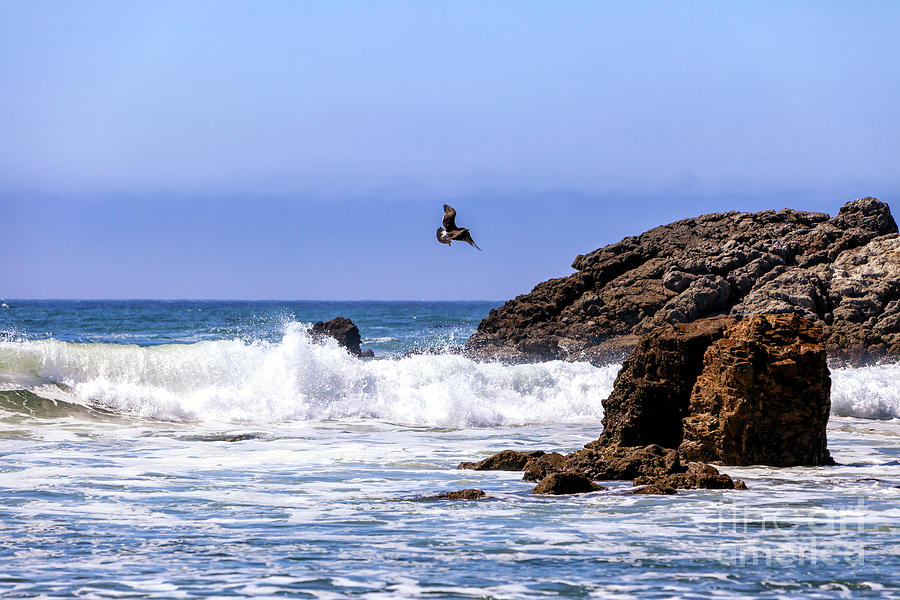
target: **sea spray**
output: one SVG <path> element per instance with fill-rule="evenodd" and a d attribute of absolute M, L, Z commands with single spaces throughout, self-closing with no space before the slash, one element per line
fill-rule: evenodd
<path fill-rule="evenodd" d="M 317 344 L 306 335 L 306 324 L 289 322 L 279 342 L 224 340 L 150 346 L 97 343 L 82 344 L 54 340 L 0 341 L 0 389 L 28 389 L 47 397 L 48 383 L 64 386 L 52 396 L 87 405 L 101 406 L 123 414 L 172 421 L 218 421 L 259 423 L 350 418 L 373 419 L 412 425 L 457 427 L 515 425 L 534 423 L 600 423 L 603 399 L 610 393 L 619 365 L 599 366 L 558 361 L 517 365 L 475 362 L 460 355 L 424 355 L 386 360 L 361 361 L 352 357 L 330 340 Z M 858 368 L 832 369 L 832 410 L 835 415 L 877 419 L 900 418 L 900 364 L 889 364 Z"/>
<path fill-rule="evenodd" d="M 51 340 L 0 343 L 0 366 L 9 387 L 19 378 L 29 385 L 53 383 L 67 387 L 76 401 L 105 407 L 133 416 L 176 421 L 274 422 L 352 418 L 376 419 L 405 424 L 437 426 L 480 426 L 515 425 L 542 422 L 599 422 L 602 417 L 601 401 L 609 394 L 618 366 L 598 367 L 583 363 L 552 362 L 522 365 L 479 363 L 457 355 L 422 355 L 390 360 L 358 361 L 330 340 L 318 344 L 306 334 L 304 323 L 289 323 L 280 342 L 225 340 L 147 347 L 113 344 L 81 344 Z"/>

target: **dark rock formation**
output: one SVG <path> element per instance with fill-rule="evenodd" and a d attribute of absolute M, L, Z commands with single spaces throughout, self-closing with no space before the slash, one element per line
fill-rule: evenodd
<path fill-rule="evenodd" d="M 452 500 L 476 500 L 484 498 L 486 496 L 485 492 L 479 489 L 470 488 L 461 490 L 448 492 L 419 499 L 421 501 Z"/>
<path fill-rule="evenodd" d="M 617 376 L 612 394 L 604 402 L 603 432 L 596 445 L 639 446 L 656 444 L 676 449 L 682 440 L 682 420 L 687 414 L 693 385 L 703 368 L 704 352 L 711 343 L 722 336 L 723 330 L 734 321 L 726 317 L 714 317 L 687 324 L 665 325 L 641 338 L 636 348 L 624 363 Z"/>
<path fill-rule="evenodd" d="M 466 346 L 470 355 L 511 360 L 584 359 L 600 362 L 622 359 L 636 344 L 639 336 L 665 324 L 687 323 L 711 315 L 747 316 L 751 314 L 797 312 L 821 324 L 830 357 L 857 362 L 872 358 L 900 356 L 900 239 L 888 206 L 870 197 L 845 204 L 836 217 L 791 210 L 712 214 L 676 222 L 577 257 L 572 266 L 577 273 L 538 284 L 531 293 L 514 298 L 485 318 Z"/>
<path fill-rule="evenodd" d="M 686 417 L 683 421 L 683 441 L 680 446 L 681 455 L 688 460 L 714 461 L 735 465 L 764 464 L 778 466 L 833 464 L 827 449 L 826 428 L 830 411 L 830 376 L 820 329 L 809 321 L 795 314 L 753 316 L 736 323 L 724 331 L 723 337 L 711 344 L 705 353 L 703 370 L 694 384 Z"/>
<path fill-rule="evenodd" d="M 360 358 L 374 358 L 375 355 L 373 350 L 371 349 L 366 349 L 361 351 L 359 355 Z"/>
<path fill-rule="evenodd" d="M 687 469 L 683 472 L 667 475 L 660 477 L 643 476 L 635 478 L 634 485 L 648 485 L 663 488 L 688 489 L 746 489 L 746 485 L 740 480 L 735 481 L 728 474 L 722 474 L 713 466 L 697 462 L 692 462 L 687 465 Z"/>
<path fill-rule="evenodd" d="M 543 494 L 562 495 L 584 493 L 606 489 L 601 486 L 592 482 L 591 479 L 582 474 L 574 472 L 561 472 L 551 474 L 542 479 L 532 491 L 533 494 Z"/>
<path fill-rule="evenodd" d="M 682 469 L 677 451 L 670 448 L 664 448 L 658 445 L 649 445 L 645 447 L 604 446 L 595 441 L 584 448 L 567 455 L 565 465 L 567 470 L 580 472 L 596 480 L 628 480 L 643 476 L 660 476 L 682 472 Z"/>
<path fill-rule="evenodd" d="M 348 350 L 353 356 L 360 356 L 360 350 L 361 336 L 358 328 L 351 320 L 344 317 L 337 317 L 329 321 L 321 322 L 316 322 L 309 330 L 310 335 L 315 338 L 321 338 L 325 336 L 330 336 L 337 340 L 338 344 Z"/>
<path fill-rule="evenodd" d="M 553 452 L 529 460 L 525 466 L 523 478 L 526 481 L 540 481 L 548 475 L 555 472 L 560 472 L 566 470 L 567 461 L 565 456 L 557 452 Z"/>
<path fill-rule="evenodd" d="M 490 470 L 513 471 L 521 471 L 525 469 L 529 461 L 540 457 L 545 454 L 542 450 L 525 452 L 510 450 L 505 450 L 477 462 L 463 462 L 458 465 L 457 469 L 469 469 L 483 471 Z"/>
<path fill-rule="evenodd" d="M 826 427 L 830 409 L 830 379 L 820 327 L 794 313 L 770 315 L 757 315 L 738 321 L 717 316 L 687 324 L 665 325 L 643 337 L 617 376 L 612 394 L 604 403 L 604 429 L 599 439 L 581 451 L 588 460 L 604 465 L 619 465 L 611 456 L 629 451 L 621 446 L 656 444 L 665 448 L 678 448 L 685 460 L 721 462 L 727 464 L 767 464 L 777 466 L 831 464 L 826 447 Z M 572 467 L 607 479 L 596 468 Z"/>

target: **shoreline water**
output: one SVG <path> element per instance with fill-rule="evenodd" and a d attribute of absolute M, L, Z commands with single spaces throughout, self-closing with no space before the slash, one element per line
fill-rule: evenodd
<path fill-rule="evenodd" d="M 608 490 L 569 498 L 535 498 L 520 473 L 457 471 L 455 465 L 508 448 L 569 452 L 598 437 L 602 406 L 618 368 L 560 362 L 514 365 L 479 363 L 458 355 L 427 355 L 359 361 L 329 342 L 313 345 L 299 323 L 323 317 L 260 311 L 252 305 L 210 316 L 184 305 L 166 315 L 153 306 L 110 309 L 106 317 L 58 306 L 43 324 L 15 325 L 20 339 L 0 341 L 0 375 L 7 390 L 0 393 L 0 591 L 4 597 L 203 597 L 218 596 L 536 598 L 557 595 L 568 597 L 900 597 L 894 574 L 900 476 L 900 401 L 892 386 L 899 364 L 834 370 L 833 411 L 827 435 L 836 467 L 728 467 L 728 473 L 747 482 L 748 491 L 686 490 L 673 497 L 630 496 L 630 482 L 603 482 Z M 382 335 L 395 348 L 467 335 L 490 306 L 487 302 L 466 314 L 450 303 L 410 314 L 408 306 L 373 307 Z M 469 487 L 485 489 L 488 498 L 474 501 L 412 502 L 419 497 Z M 56 400 L 48 401 L 8 389 L 32 389 Z M 51 340 L 42 332 L 53 331 L 69 340 Z M 133 334 L 124 345 L 110 334 Z"/>

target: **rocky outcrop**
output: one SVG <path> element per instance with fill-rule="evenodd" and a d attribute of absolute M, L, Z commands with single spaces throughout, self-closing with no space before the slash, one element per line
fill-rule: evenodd
<path fill-rule="evenodd" d="M 826 428 L 830 411 L 830 376 L 820 329 L 808 320 L 795 314 L 751 316 L 727 328 L 720 339 L 712 343 L 705 352 L 703 369 L 694 383 L 686 416 L 683 420 L 683 440 L 680 446 L 681 455 L 688 460 L 712 461 L 735 465 L 763 464 L 777 466 L 832 464 L 827 448 Z"/>
<path fill-rule="evenodd" d="M 830 411 L 830 379 L 821 329 L 812 322 L 796 314 L 755 315 L 742 320 L 714 317 L 688 324 L 666 325 L 643 337 L 618 374 L 612 394 L 604 403 L 603 433 L 582 452 L 586 460 L 605 465 L 622 465 L 632 451 L 621 447 L 650 444 L 638 464 L 652 464 L 650 448 L 658 457 L 666 449 L 678 448 L 681 458 L 690 461 L 710 461 L 736 465 L 763 464 L 778 466 L 830 464 L 825 431 Z M 595 468 L 582 465 L 579 470 L 599 474 Z M 655 473 L 636 473 L 634 477 Z"/>
<path fill-rule="evenodd" d="M 682 440 L 682 419 L 686 417 L 694 383 L 704 367 L 704 353 L 711 343 L 721 337 L 726 327 L 735 322 L 727 317 L 713 317 L 687 324 L 665 325 L 641 338 L 636 348 L 624 362 L 617 376 L 613 391 L 603 403 L 604 411 L 602 435 L 595 446 L 641 446 L 655 444 L 676 449 Z"/>
<path fill-rule="evenodd" d="M 361 340 L 359 329 L 350 319 L 343 317 L 337 317 L 331 320 L 323 322 L 316 322 L 309 330 L 310 335 L 314 338 L 321 338 L 326 336 L 334 338 L 338 344 L 348 350 L 353 356 L 360 356 L 361 352 L 360 348 Z"/>
<path fill-rule="evenodd" d="M 737 318 L 764 313 L 800 313 L 823 327 L 825 345 L 830 357 L 855 362 L 884 357 L 900 357 L 900 239 L 888 206 L 871 197 L 844 204 L 837 216 L 791 210 L 712 214 L 671 223 L 575 258 L 573 275 L 540 283 L 531 291 L 490 312 L 466 346 L 472 356 L 520 361 L 553 359 L 620 360 L 636 345 L 640 336 L 666 324 L 689 323 L 708 316 L 725 315 Z"/>
<path fill-rule="evenodd" d="M 550 474 L 541 480 L 533 489 L 531 493 L 538 494 L 566 495 L 584 493 L 606 489 L 601 486 L 592 482 L 590 478 L 580 473 L 572 472 L 560 472 Z"/>

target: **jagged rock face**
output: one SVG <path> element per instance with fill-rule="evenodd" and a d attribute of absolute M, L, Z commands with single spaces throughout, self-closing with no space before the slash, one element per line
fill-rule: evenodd
<path fill-rule="evenodd" d="M 617 376 L 612 394 L 603 402 L 604 411 L 602 436 L 594 445 L 641 446 L 655 444 L 674 449 L 682 442 L 681 420 L 687 416 L 693 385 L 703 368 L 703 357 L 707 347 L 722 335 L 726 327 L 735 321 L 726 317 L 712 317 L 687 324 L 665 325 L 641 338 L 636 348 L 624 363 Z"/>
<path fill-rule="evenodd" d="M 853 361 L 886 356 L 900 356 L 900 245 L 896 225 L 887 205 L 869 197 L 845 204 L 836 217 L 792 210 L 711 214 L 666 225 L 575 258 L 576 274 L 538 284 L 530 293 L 511 300 L 484 319 L 466 347 L 475 356 L 513 360 L 584 359 L 599 362 L 622 359 L 636 344 L 639 336 L 662 325 L 691 322 L 710 315 L 742 316 L 776 312 L 796 312 L 822 323 L 829 355 Z"/>
<path fill-rule="evenodd" d="M 683 421 L 683 441 L 678 449 L 686 460 L 715 461 L 732 465 L 766 464 L 775 466 L 820 465 L 832 463 L 827 447 L 826 428 L 830 411 L 830 376 L 820 329 L 809 321 L 795 314 L 751 316 L 727 328 L 721 338 L 711 344 L 705 353 L 703 369 L 693 386 L 686 417 Z"/>

